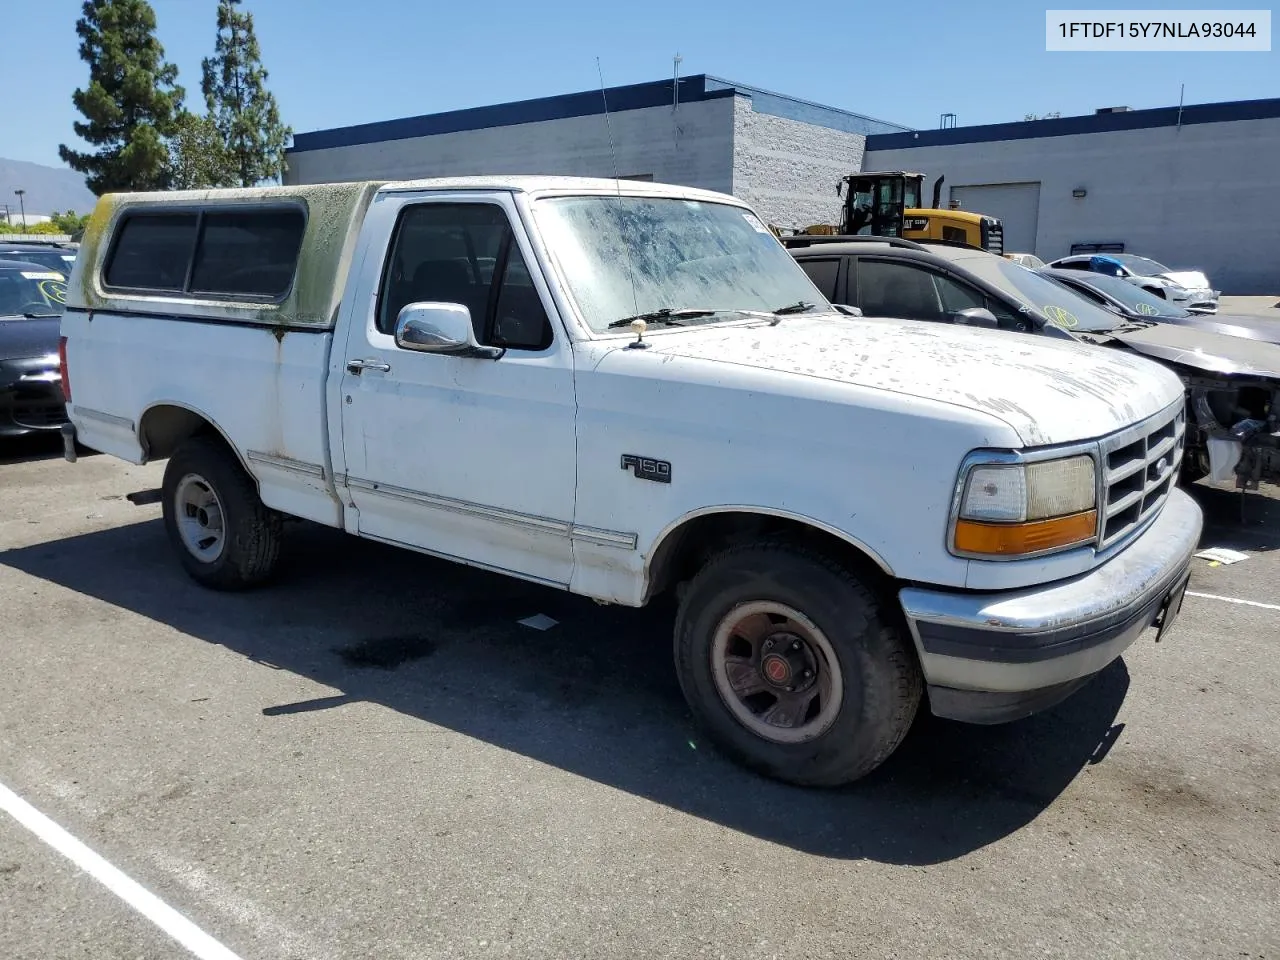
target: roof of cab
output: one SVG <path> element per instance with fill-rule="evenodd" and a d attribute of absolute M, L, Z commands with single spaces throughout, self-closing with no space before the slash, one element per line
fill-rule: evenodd
<path fill-rule="evenodd" d="M 622 179 L 540 175 L 465 176 L 385 182 L 382 186 L 382 192 L 396 192 L 442 190 L 500 190 L 530 194 L 549 193 L 588 193 L 617 194 L 620 190 L 624 195 L 686 198 L 743 205 L 743 201 L 724 193 L 698 188 L 657 182 Z"/>

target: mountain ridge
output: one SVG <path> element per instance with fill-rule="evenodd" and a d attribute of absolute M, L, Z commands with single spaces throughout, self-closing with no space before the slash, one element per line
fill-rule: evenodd
<path fill-rule="evenodd" d="M 20 205 L 15 190 L 24 189 L 23 205 L 28 214 L 48 216 L 55 211 L 63 212 L 69 209 L 82 215 L 91 212 L 98 198 L 86 187 L 84 175 L 66 167 L 53 167 L 26 161 L 0 158 L 0 203 L 9 206 L 11 223 L 19 223 Z"/>

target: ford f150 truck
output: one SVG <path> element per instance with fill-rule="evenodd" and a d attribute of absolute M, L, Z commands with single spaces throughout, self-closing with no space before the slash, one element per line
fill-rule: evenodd
<path fill-rule="evenodd" d="M 1183 386 L 1175 375 L 1139 357 L 970 327 L 861 317 L 826 300 L 747 204 L 725 194 L 631 181 L 498 177 L 103 196 L 84 235 L 61 330 L 68 460 L 76 442 L 136 464 L 164 459 L 163 521 L 182 564 L 200 584 L 232 590 L 265 582 L 276 567 L 286 515 L 609 602 L 637 607 L 670 590 L 678 600 L 673 649 L 677 674 L 695 718 L 725 751 L 756 770 L 798 784 L 828 785 L 852 781 L 879 765 L 901 742 L 923 698 L 935 714 L 983 724 L 1018 718 L 1058 702 L 1102 669 L 1149 627 L 1166 631 L 1178 612 L 1203 519 L 1175 482 L 1184 442 Z"/>

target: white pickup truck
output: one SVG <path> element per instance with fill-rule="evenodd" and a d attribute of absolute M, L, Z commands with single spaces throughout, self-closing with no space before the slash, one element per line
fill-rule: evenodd
<path fill-rule="evenodd" d="M 669 590 L 680 600 L 673 638 L 676 670 L 694 716 L 723 750 L 762 773 L 819 786 L 855 780 L 881 763 L 903 739 L 923 697 L 934 714 L 982 724 L 1015 719 L 1057 703 L 1105 667 L 1149 627 L 1166 630 L 1178 612 L 1203 518 L 1175 482 L 1183 446 L 1183 384 L 1157 364 L 1102 348 L 966 327 L 864 318 L 829 304 L 746 204 L 724 194 L 630 181 L 497 177 L 104 196 L 80 248 L 61 332 L 69 460 L 77 442 L 135 464 L 164 459 L 163 520 L 181 562 L 198 582 L 221 589 L 262 583 L 278 564 L 284 515 L 621 605 L 638 606 Z"/>

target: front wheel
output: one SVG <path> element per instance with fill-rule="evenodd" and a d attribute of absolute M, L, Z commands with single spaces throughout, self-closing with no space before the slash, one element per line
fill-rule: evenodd
<path fill-rule="evenodd" d="M 266 581 L 274 570 L 279 556 L 282 533 L 281 515 L 262 504 L 254 483 L 232 452 L 224 444 L 209 436 L 197 436 L 183 443 L 168 460 L 162 484 L 162 507 L 166 531 L 188 574 L 205 586 L 223 590 L 240 590 Z"/>
<path fill-rule="evenodd" d="M 872 591 L 850 570 L 816 552 L 782 542 L 733 547 L 713 558 L 693 579 L 680 606 L 675 631 L 675 656 L 680 683 L 696 720 L 723 750 L 745 765 L 774 778 L 801 785 L 832 786 L 856 780 L 877 767 L 896 749 L 912 723 L 922 695 L 922 680 L 914 654 L 902 630 L 883 613 Z"/>

